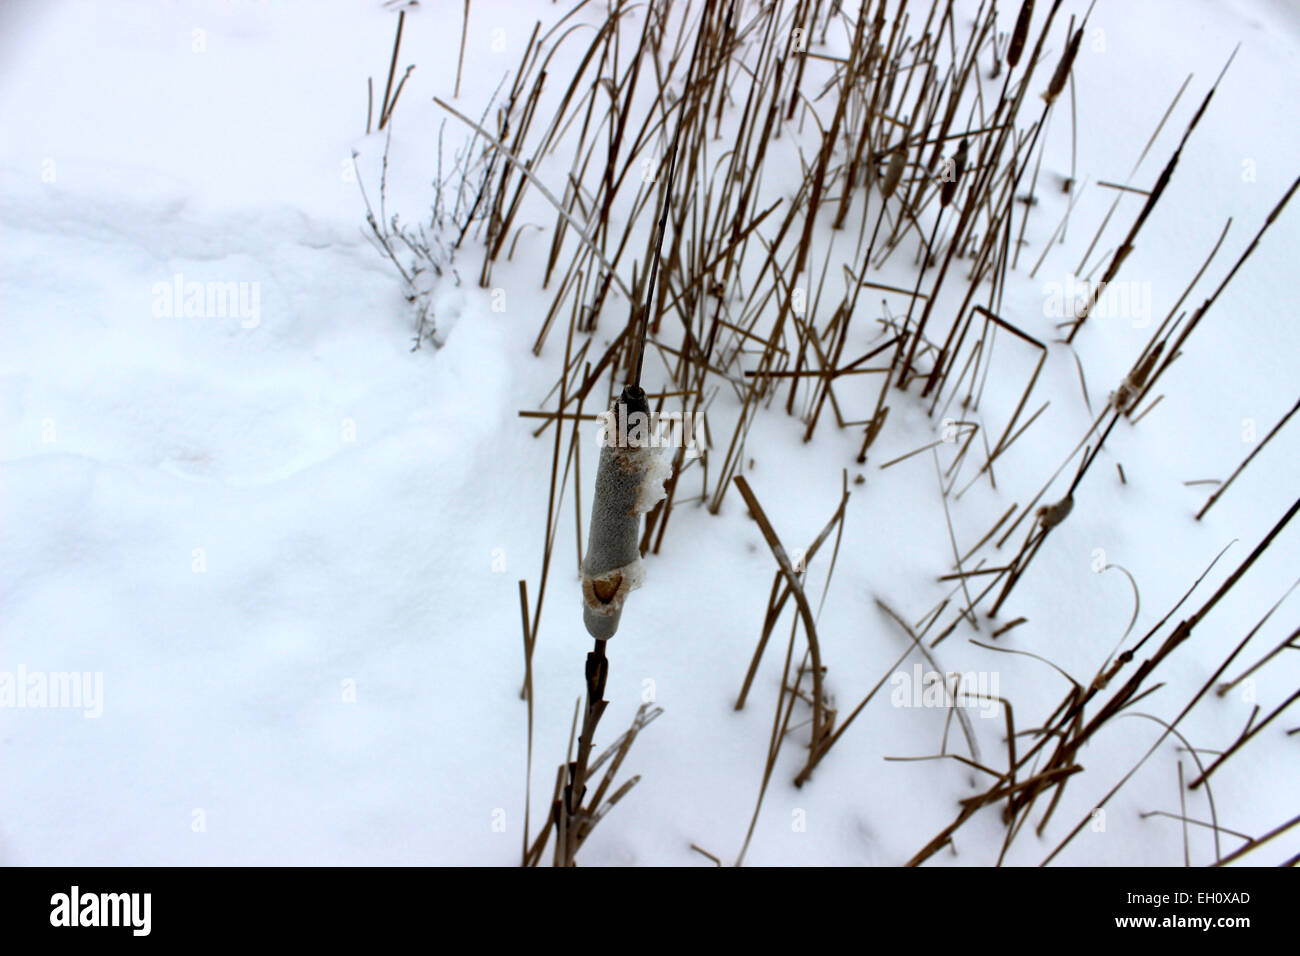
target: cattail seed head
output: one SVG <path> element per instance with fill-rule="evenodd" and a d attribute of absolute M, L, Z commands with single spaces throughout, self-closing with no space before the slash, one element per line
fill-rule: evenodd
<path fill-rule="evenodd" d="M 1156 344 L 1155 348 L 1151 350 L 1133 370 L 1128 377 L 1134 388 L 1139 390 L 1144 387 L 1152 370 L 1162 354 L 1166 343 L 1162 341 Z"/>
<path fill-rule="evenodd" d="M 1126 413 L 1130 408 L 1137 395 L 1137 390 L 1131 382 L 1130 378 L 1126 377 L 1117 390 L 1111 394 L 1111 403 L 1115 410 L 1121 413 Z"/>
<path fill-rule="evenodd" d="M 881 184 L 881 191 L 884 199 L 888 199 L 897 189 L 906 165 L 907 155 L 906 145 L 900 145 L 891 152 L 885 174 Z"/>
<path fill-rule="evenodd" d="M 1014 69 L 1021 57 L 1027 37 L 1034 6 L 1034 0 L 1023 0 L 1007 51 L 1007 64 Z"/>
<path fill-rule="evenodd" d="M 598 640 L 607 640 L 617 631 L 623 606 L 630 591 L 639 587 L 645 577 L 639 549 L 640 515 L 649 510 L 664 496 L 662 483 L 669 469 L 658 443 L 647 399 L 641 388 L 628 385 L 613 405 L 610 417 L 618 426 L 611 438 L 608 425 L 600 456 L 592 507 L 588 549 L 582 567 L 584 623 L 589 633 Z"/>
<path fill-rule="evenodd" d="M 1111 397 L 1111 403 L 1118 412 L 1128 415 L 1139 396 L 1156 362 L 1162 353 L 1165 344 L 1162 340 L 1134 367 Z"/>
<path fill-rule="evenodd" d="M 1072 510 L 1074 503 L 1072 496 L 1068 494 L 1066 497 L 1050 505 L 1041 506 L 1037 511 L 1037 517 L 1043 530 L 1049 531 L 1064 521 Z"/>
<path fill-rule="evenodd" d="M 968 159 L 968 141 L 963 136 L 953 160 L 951 180 L 946 178 L 941 189 L 940 200 L 942 208 L 948 206 L 955 196 L 961 177 L 965 170 Z"/>
<path fill-rule="evenodd" d="M 1065 84 L 1069 77 L 1073 62 L 1079 49 L 1083 32 L 1082 26 L 1075 32 L 1052 77 L 1047 90 L 1043 95 L 1043 99 L 1050 105 L 1054 102 L 1064 88 Z"/>

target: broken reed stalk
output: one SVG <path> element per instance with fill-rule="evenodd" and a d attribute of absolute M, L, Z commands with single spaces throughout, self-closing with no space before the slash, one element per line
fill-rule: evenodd
<path fill-rule="evenodd" d="M 400 47 L 405 15 L 404 8 L 399 13 L 390 65 L 384 95 L 381 106 L 378 129 L 382 131 L 387 124 L 406 79 L 414 67 L 409 67 L 398 85 L 396 93 L 393 92 L 393 84 Z"/>
<path fill-rule="evenodd" d="M 1295 641 L 1300 635 L 1299 627 L 1257 661 L 1231 681 L 1220 684 L 1215 693 L 1220 697 L 1224 696 L 1236 686 L 1255 672 L 1265 664 L 1286 649 L 1296 649 Z M 1255 626 L 1253 631 L 1258 631 L 1285 599 L 1300 583 L 1299 578 L 1287 591 L 1270 609 Z"/>
<path fill-rule="evenodd" d="M 456 77 L 454 89 L 453 98 L 459 98 L 460 87 L 464 57 L 466 36 L 467 36 L 468 18 L 470 11 L 470 0 L 465 0 L 462 22 L 462 29 L 457 64 Z"/>
<path fill-rule="evenodd" d="M 587 789 L 588 769 L 596 727 L 608 704 L 603 698 L 608 675 L 608 663 L 605 653 L 606 641 L 596 639 L 593 650 L 586 656 L 585 673 L 587 687 L 582 727 L 578 740 L 577 758 L 569 764 L 568 775 L 561 800 L 554 807 L 554 824 L 556 828 L 556 863 L 561 866 L 576 866 L 576 853 L 585 837 L 584 826 L 590 819 L 590 808 L 584 813 L 583 802 Z"/>
<path fill-rule="evenodd" d="M 828 729 L 825 709 L 823 683 L 824 672 L 814 615 L 786 551 L 744 476 L 736 475 L 734 482 L 759 527 L 777 563 L 786 585 L 795 600 L 799 616 L 804 628 L 811 665 L 813 687 L 812 700 L 812 728 L 809 749 L 808 769 L 814 766 Z"/>
<path fill-rule="evenodd" d="M 1148 140 L 1125 181 L 1126 185 L 1131 182 L 1177 104 L 1192 79 L 1192 74 L 1188 74 Z M 1074 271 L 1076 275 L 1083 273 L 1086 264 L 1106 228 L 1124 196 L 1124 191 L 1117 191 L 1111 205 Z"/>
<path fill-rule="evenodd" d="M 1196 520 L 1200 520 L 1254 458 L 1282 428 L 1286 423 L 1300 408 L 1300 398 L 1285 415 L 1274 426 L 1261 442 L 1257 444 L 1223 484 L 1213 493 L 1205 504 L 1196 515 Z"/>
<path fill-rule="evenodd" d="M 1084 23 L 1075 31 L 1068 44 L 1043 96 L 1045 103 L 1042 116 L 1035 130 L 1034 139 L 1038 138 L 1039 131 L 1044 130 L 1049 119 L 1050 110 L 1071 76 L 1071 70 L 1079 49 L 1086 22 L 1086 17 Z M 1026 202 L 1026 212 L 1021 222 L 1020 231 L 1013 246 L 1011 265 L 1013 270 L 1017 267 L 1020 251 L 1024 243 L 1024 235 L 1030 212 L 1035 201 L 1034 195 L 1045 141 L 1039 153 Z M 1032 157 L 1034 143 L 1032 140 L 1026 156 L 1026 166 Z M 1014 197 L 1014 184 L 1012 191 Z"/>
<path fill-rule="evenodd" d="M 1226 750 L 1221 753 L 1203 772 L 1188 785 L 1188 789 L 1194 790 L 1207 781 L 1210 776 L 1226 761 L 1241 749 L 1245 744 L 1270 723 L 1300 697 L 1300 689 L 1297 689 L 1260 722 L 1254 722 L 1254 712 L 1251 723 Z M 1255 707 L 1256 714 L 1259 708 Z"/>
<path fill-rule="evenodd" d="M 1257 839 L 1249 839 L 1242 847 L 1225 857 L 1216 861 L 1212 866 L 1220 867 L 1236 861 L 1241 857 L 1263 845 L 1294 827 L 1300 824 L 1300 815 L 1297 815 Z M 1297 862 L 1297 858 L 1293 857 L 1283 865 L 1294 866 Z"/>
<path fill-rule="evenodd" d="M 917 285 L 909 304 L 909 310 L 904 320 L 903 331 L 904 337 L 908 334 L 912 308 L 915 304 L 926 269 L 934 253 L 934 246 L 945 211 L 955 195 L 957 182 L 965 168 L 967 144 L 963 138 L 955 163 L 956 171 L 952 180 L 944 182 L 940 196 L 940 209 L 936 217 L 930 238 L 925 244 L 921 267 L 918 273 Z M 923 339 L 925 327 L 949 263 L 958 246 L 956 234 L 948 247 L 948 253 L 915 330 L 911 335 L 911 343 L 898 374 L 897 387 L 905 390 L 908 376 L 918 348 Z"/>
<path fill-rule="evenodd" d="M 1187 325 L 1183 329 L 1171 348 L 1167 350 L 1165 358 L 1136 397 L 1133 407 L 1142 399 L 1159 378 L 1178 356 L 1185 341 L 1211 308 L 1245 262 L 1258 246 L 1263 236 L 1280 215 L 1291 198 L 1300 186 L 1299 175 L 1270 213 L 1248 246 L 1242 253 L 1214 291 L 1195 312 Z"/>
<path fill-rule="evenodd" d="M 1075 319 L 1066 338 L 1066 343 L 1072 343 L 1074 338 L 1095 307 L 1102 290 L 1108 287 L 1125 261 L 1135 248 L 1136 238 L 1167 187 L 1178 164 L 1183 150 L 1210 103 L 1218 86 L 1236 54 L 1235 48 L 1218 78 L 1207 94 L 1187 127 L 1179 144 L 1165 166 L 1124 239 L 1110 260 L 1100 282 L 1091 290 L 1083 308 Z"/>

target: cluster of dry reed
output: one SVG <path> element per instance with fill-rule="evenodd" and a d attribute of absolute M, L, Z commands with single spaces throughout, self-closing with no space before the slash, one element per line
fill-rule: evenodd
<path fill-rule="evenodd" d="M 521 240 L 548 243 L 540 284 L 552 292 L 531 348 L 539 356 L 562 339 L 557 381 L 536 408 L 519 412 L 552 448 L 540 576 L 532 597 L 519 581 L 531 755 L 532 663 L 565 501 L 572 496 L 578 566 L 584 544 L 580 430 L 630 382 L 642 382 L 652 409 L 707 417 L 707 447 L 698 458 L 676 448 L 664 498 L 645 516 L 638 551 L 657 554 L 676 509 L 695 502 L 716 514 L 734 491 L 760 528 L 776 564 L 759 637 L 735 705 L 742 708 L 783 610 L 794 607 L 762 786 L 765 792 L 798 709 L 808 712 L 806 750 L 795 783 L 805 784 L 899 664 L 914 652 L 934 663 L 933 649 L 989 600 L 988 616 L 998 613 L 1051 535 L 1082 504 L 1084 479 L 1120 418 L 1135 424 L 1164 396 L 1136 411 L 1295 191 L 1294 184 L 1219 286 L 1185 324 L 1177 302 L 1087 432 L 1030 502 L 1012 505 L 964 555 L 949 522 L 953 591 L 913 626 L 879 602 L 909 638 L 901 656 L 845 717 L 832 704 L 806 569 L 834 533 L 825 587 L 841 547 L 850 482 L 796 567 L 743 471 L 749 432 L 760 411 L 778 406 L 800 420 L 806 442 L 823 426 L 862 434 L 856 462 L 864 462 L 884 430 L 892 402 L 916 402 L 937 418 L 959 405 L 953 460 L 937 467 L 943 512 L 981 478 L 996 486 L 994 466 L 1047 409 L 1047 401 L 1028 411 L 1050 347 L 1003 311 L 1003 295 L 1026 240 L 1049 118 L 1068 99 L 1074 136 L 1073 71 L 1088 16 L 1063 22 L 1060 0 L 1022 0 L 1010 31 L 1000 30 L 996 3 L 983 0 L 973 21 L 961 22 L 951 0 L 774 0 L 764 3 L 612 0 L 607 9 L 579 0 L 545 29 L 537 22 L 495 108 L 477 121 L 441 98 L 436 102 L 470 134 L 455 211 L 446 213 L 458 249 L 469 233 L 482 245 L 477 283 L 486 288 Z M 1020 731 L 1005 699 L 1005 768 L 983 762 L 964 715 L 956 711 L 970 755 L 941 752 L 990 776 L 989 789 L 964 801 L 956 820 L 913 857 L 918 864 L 951 842 L 954 831 L 981 809 L 1000 804 L 1007 827 L 1003 854 L 1042 799 L 1041 832 L 1079 766 L 1078 750 L 1155 688 L 1150 677 L 1251 566 L 1300 506 L 1298 501 L 1219 589 L 1141 662 L 1137 657 L 1178 609 L 1082 683 L 1059 671 L 1069 686 L 1056 711 Z M 591 829 L 637 780 L 613 786 L 630 744 L 659 710 L 642 707 L 628 732 L 594 757 L 609 662 L 600 640 L 585 662 L 586 697 L 541 830 L 522 847 L 523 865 L 538 865 L 549 842 L 557 865 L 571 865 Z M 1114 203 L 1084 256 L 1086 263 L 1124 195 L 1145 197 L 1095 290 L 1116 280 L 1218 86 L 1215 82 L 1152 187 L 1118 186 Z M 988 381 L 1019 398 L 1012 414 L 989 433 L 979 408 Z M 915 248 L 915 283 L 900 289 L 872 278 L 884 262 Z M 1033 370 L 1023 379 L 993 357 L 998 336 L 1029 355 Z M 393 234 L 372 212 L 370 227 L 400 270 Z M 1067 344 L 1082 333 L 1094 296 L 1062 328 Z M 988 561 L 1023 524 L 1024 542 L 1009 561 Z M 1259 724 L 1190 784 L 1195 788 L 1258 731 Z M 663 210 L 670 239 L 657 262 L 655 221 Z M 379 109 L 382 130 L 402 89 L 401 80 Z M 1236 650 L 1186 706 L 1195 706 L 1236 656 Z M 943 443 L 936 441 L 880 465 L 884 469 Z M 1047 499 L 1059 476 L 1077 459 L 1070 482 Z M 392 90 L 401 34 L 400 19 L 387 84 Z M 1174 107 L 1172 103 L 1138 160 L 1145 157 Z M 550 230 L 522 217 L 541 208 Z M 1018 617 L 992 632 L 994 639 L 1026 621 Z M 798 159 L 795 181 L 777 156 Z"/>

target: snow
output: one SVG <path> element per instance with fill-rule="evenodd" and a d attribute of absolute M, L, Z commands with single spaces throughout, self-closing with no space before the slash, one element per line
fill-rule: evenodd
<path fill-rule="evenodd" d="M 495 269 L 505 311 L 476 283 L 482 247 L 471 239 L 430 297 L 442 346 L 411 349 L 415 317 L 395 271 L 367 240 L 352 151 L 373 201 L 385 134 L 364 135 L 366 77 L 385 78 L 395 16 L 376 3 L 8 3 L 0 17 L 0 237 L 6 253 L 0 277 L 0 671 L 102 673 L 102 710 L 0 707 L 0 864 L 517 864 L 523 835 L 527 727 L 518 580 L 537 604 L 554 433 L 531 436 L 564 356 L 561 332 L 535 358 L 530 349 L 554 291 L 540 288 L 553 217 Z M 1093 571 L 1098 548 L 1140 584 L 1137 636 L 1163 616 L 1225 545 L 1235 542 L 1182 612 L 1199 607 L 1294 500 L 1299 432 L 1282 432 L 1201 523 L 1192 519 L 1210 489 L 1183 482 L 1228 475 L 1246 453 L 1245 420 L 1262 436 L 1293 402 L 1300 345 L 1290 270 L 1300 211 L 1289 207 L 1156 389 L 1167 397 L 1137 428 L 1122 423 L 998 621 L 1028 618 L 998 643 L 1042 655 L 1086 681 L 1119 643 L 1133 613 L 1133 591 L 1121 573 Z M 1041 203 L 1004 309 L 1047 341 L 1046 284 L 1065 283 L 1113 198 L 1096 180 L 1122 181 L 1188 71 L 1196 75 L 1133 182 L 1150 185 L 1238 39 L 1244 43 L 1120 279 L 1149 283 L 1155 325 L 1176 301 L 1231 215 L 1229 239 L 1183 307 L 1200 305 L 1291 182 L 1300 145 L 1294 107 L 1300 17 L 1286 0 L 1147 0 L 1142 5 L 1099 3 L 1075 70 L 1084 194 L 1035 281 L 1026 277 L 1069 201 L 1050 184 L 1071 165 L 1063 111 L 1048 132 Z M 651 697 L 665 713 L 639 736 L 623 770 L 642 780 L 599 826 L 579 858 L 587 865 L 708 865 L 692 843 L 733 862 L 745 837 L 766 758 L 787 610 L 743 711 L 732 707 L 759 632 L 776 562 L 732 491 L 719 515 L 680 505 L 611 646 L 603 747 Z M 935 439 L 939 425 L 918 401 L 891 397 L 889 420 L 865 467 L 854 463 L 862 432 L 822 422 L 811 444 L 778 404 L 755 419 L 743 470 L 788 551 L 809 544 L 838 505 L 844 467 L 851 493 L 838 563 L 818 619 L 829 688 L 844 716 L 907 648 L 907 636 L 874 606 L 877 597 L 914 623 L 948 593 L 952 549 L 929 452 L 883 470 L 877 466 Z M 898 865 L 947 825 L 980 780 L 953 760 L 885 761 L 937 753 L 946 711 L 890 706 L 885 686 L 801 789 L 793 786 L 806 729 L 786 743 L 744 861 L 750 865 Z M 534 833 L 568 741 L 585 651 L 571 492 L 561 507 L 535 655 Z M 416 63 L 392 123 L 387 203 L 411 222 L 427 215 L 444 99 L 455 82 L 460 16 L 422 8 L 407 15 L 401 63 Z M 986 480 L 950 506 L 957 542 L 967 550 L 1014 501 L 1027 502 L 1092 423 L 1068 348 L 1052 344 L 1031 408 L 1053 403 Z M 1136 707 L 1170 720 L 1296 577 L 1300 527 L 1292 527 L 1162 668 L 1166 687 Z M 1169 740 L 1107 806 L 1106 831 L 1081 833 L 1059 860 L 1071 864 L 1172 864 L 1182 861 L 1182 827 L 1145 811 L 1178 812 L 1177 765 L 1194 766 Z M 1295 713 L 1282 715 L 1211 781 L 1221 825 L 1259 835 L 1295 814 Z M 1006 862 L 1036 865 L 1157 739 L 1159 725 L 1132 715 L 1100 733 L 1042 839 L 1025 828 Z M 1021 729 L 1046 717 L 1068 685 L 1039 660 L 984 650 L 991 627 L 961 628 L 933 651 L 944 670 L 995 674 Z M 479 117 L 539 15 L 548 26 L 562 10 L 497 1 L 472 7 L 459 109 Z M 1097 314 L 1075 341 L 1096 412 L 1119 384 L 1151 330 Z M 1236 693 L 1202 701 L 1179 728 L 1200 749 L 1227 747 L 1254 706 Z M 995 862 L 1005 831 L 991 811 L 973 818 L 932 865 Z M 234 284 L 250 291 L 233 315 L 186 315 L 186 283 Z M 1263 714 L 1295 689 L 1300 663 L 1285 655 L 1255 676 Z M 1285 604 L 1228 672 L 1234 675 L 1289 633 L 1295 607 Z M 971 717 L 983 755 L 1003 757 L 1002 721 Z M 725 394 L 710 411 L 714 446 L 729 439 L 737 407 Z M 996 434 L 1020 396 L 992 394 L 981 415 Z M 1124 202 L 1097 251 L 1116 244 L 1138 207 Z M 1003 338 L 998 359 L 1028 374 L 1034 358 Z M 1276 861 L 1300 851 L 1294 832 L 1248 862 Z M 887 284 L 912 274 L 906 246 L 878 277 Z M 821 598 L 829 550 L 810 564 L 807 594 Z M 584 508 L 599 451 L 593 440 L 582 450 Z M 1213 860 L 1210 832 L 1193 830 L 1193 862 Z M 874 385 L 847 383 L 837 395 L 860 406 Z M 447 119 L 445 156 L 463 143 L 464 128 Z M 1187 794 L 1189 815 L 1207 818 L 1204 790 Z M 609 318 L 596 333 L 597 356 L 622 320 Z M 852 349 L 876 333 L 861 320 Z M 696 495 L 699 469 L 681 480 Z"/>
<path fill-rule="evenodd" d="M 667 453 L 667 449 L 663 447 L 654 447 L 636 450 L 635 454 L 645 461 L 644 476 L 640 485 L 635 506 L 636 511 L 643 514 L 649 512 L 667 496 L 663 483 L 672 477 L 672 462 Z"/>

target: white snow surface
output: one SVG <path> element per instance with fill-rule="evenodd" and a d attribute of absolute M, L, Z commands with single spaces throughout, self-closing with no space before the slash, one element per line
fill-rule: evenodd
<path fill-rule="evenodd" d="M 0 671 L 103 673 L 102 716 L 70 708 L 0 707 L 0 864 L 517 864 L 524 833 L 527 725 L 518 580 L 537 602 L 553 441 L 517 412 L 541 407 L 563 360 L 563 329 L 534 357 L 530 349 L 554 292 L 540 286 L 554 218 L 534 194 L 533 229 L 494 273 L 506 310 L 476 285 L 483 245 L 469 238 L 432 298 L 445 347 L 411 350 L 413 316 L 392 266 L 367 242 L 352 150 L 373 201 L 384 134 L 364 135 L 367 75 L 383 87 L 396 16 L 377 2 L 7 3 L 0 15 L 0 317 Z M 1134 605 L 1122 573 L 1093 573 L 1095 548 L 1133 574 L 1142 595 L 1135 636 L 1159 621 L 1223 547 L 1235 542 L 1182 612 L 1199 606 L 1287 509 L 1299 488 L 1300 424 L 1279 435 L 1201 523 L 1192 519 L 1210 489 L 1183 482 L 1227 476 L 1246 454 L 1245 419 L 1263 435 L 1294 402 L 1300 341 L 1292 281 L 1300 208 L 1288 208 L 1157 387 L 1165 399 L 1135 428 L 1123 422 L 998 620 L 1029 619 L 997 641 L 1045 657 L 1085 681 L 1120 642 Z M 1068 202 L 1053 183 L 1071 167 L 1066 111 L 1048 129 L 1039 204 L 1004 312 L 1048 340 L 1042 288 L 1072 271 L 1113 197 L 1097 180 L 1123 181 L 1187 72 L 1195 76 L 1133 182 L 1150 186 L 1235 44 L 1243 44 L 1120 278 L 1151 282 L 1153 323 L 1164 317 L 1232 216 L 1226 244 L 1184 306 L 1194 309 L 1211 291 L 1297 174 L 1300 13 L 1287 0 L 1099 0 L 1076 67 L 1079 179 L 1089 178 L 1065 237 L 1032 282 L 1027 276 Z M 608 745 L 650 695 L 665 712 L 638 737 L 622 771 L 642 779 L 596 830 L 579 858 L 587 865 L 711 865 L 691 844 L 734 862 L 758 795 L 791 611 L 778 627 L 744 711 L 732 708 L 759 631 L 776 562 L 734 490 L 719 515 L 681 504 L 610 642 L 609 706 L 596 742 Z M 919 399 L 894 393 L 889 421 L 866 466 L 855 465 L 861 429 L 835 430 L 829 409 L 810 444 L 779 402 L 759 416 L 745 448 L 745 473 L 788 550 L 808 545 L 836 508 L 846 467 L 851 495 L 838 562 L 818 620 L 829 690 L 845 716 L 906 647 L 906 636 L 874 606 L 880 597 L 914 623 L 948 593 L 952 554 L 930 453 L 878 468 L 937 435 Z M 806 727 L 787 740 L 744 862 L 754 865 L 896 865 L 921 848 L 986 781 L 953 760 L 885 761 L 939 753 L 946 711 L 891 706 L 886 686 L 799 790 Z M 585 653 L 571 490 L 561 510 L 535 655 L 532 828 L 539 824 L 568 741 Z M 414 221 L 427 213 L 442 110 L 455 82 L 461 4 L 423 4 L 407 16 L 400 64 L 415 63 L 391 128 L 388 206 Z M 950 506 L 963 552 L 1015 501 L 1026 502 L 1090 425 L 1070 350 L 1054 343 L 1032 404 L 1053 403 L 986 480 Z M 1291 527 L 1158 673 L 1166 686 L 1133 709 L 1171 720 L 1298 574 L 1300 525 Z M 1182 826 L 1148 811 L 1179 812 L 1178 770 L 1196 766 L 1171 738 L 1107 806 L 1105 830 L 1085 829 L 1057 859 L 1079 865 L 1180 864 Z M 1294 815 L 1299 777 L 1295 711 L 1283 714 L 1210 780 L 1221 826 L 1258 835 Z M 1037 865 L 1145 752 L 1162 728 L 1133 715 L 1101 731 L 1041 839 L 1026 826 L 1006 862 Z M 568 6 L 493 1 L 472 4 L 459 109 L 478 118 L 540 17 L 545 29 Z M 1020 729 L 1039 725 L 1068 688 L 1047 664 L 978 647 L 993 629 L 983 616 L 934 649 L 946 670 L 995 671 Z M 1094 317 L 1075 341 L 1098 410 L 1151 332 Z M 179 274 L 186 282 L 249 283 L 260 295 L 257 320 L 156 314 L 159 292 Z M 1206 697 L 1178 727 L 1195 748 L 1230 745 L 1254 705 L 1239 694 Z M 995 863 L 1005 831 L 995 810 L 970 820 L 931 866 Z M 1287 653 L 1256 676 L 1262 715 L 1296 689 L 1300 660 Z M 1295 626 L 1293 595 L 1228 672 L 1234 676 Z M 984 760 L 1004 763 L 1003 720 L 971 716 Z M 720 396 L 713 440 L 719 461 L 734 422 L 735 400 Z M 596 356 L 621 325 L 627 302 L 614 297 L 597 332 Z M 1246 860 L 1277 863 L 1300 850 L 1298 831 Z M 1139 206 L 1130 196 L 1098 246 L 1116 246 Z M 914 242 L 892 257 L 879 282 L 909 276 Z M 1212 833 L 1193 828 L 1191 861 L 1214 860 Z M 821 597 L 830 546 L 809 566 L 808 594 Z M 866 352 L 877 327 L 860 320 L 846 354 Z M 584 508 L 599 451 L 594 438 L 583 449 Z M 1204 788 L 1186 794 L 1189 816 L 1210 819 Z M 990 398 L 989 429 L 1013 405 L 1012 394 Z M 445 156 L 464 143 L 465 129 L 447 118 Z M 538 172 L 560 193 L 566 158 Z M 876 384 L 843 391 L 859 407 Z M 647 358 L 648 390 L 667 379 Z"/>

